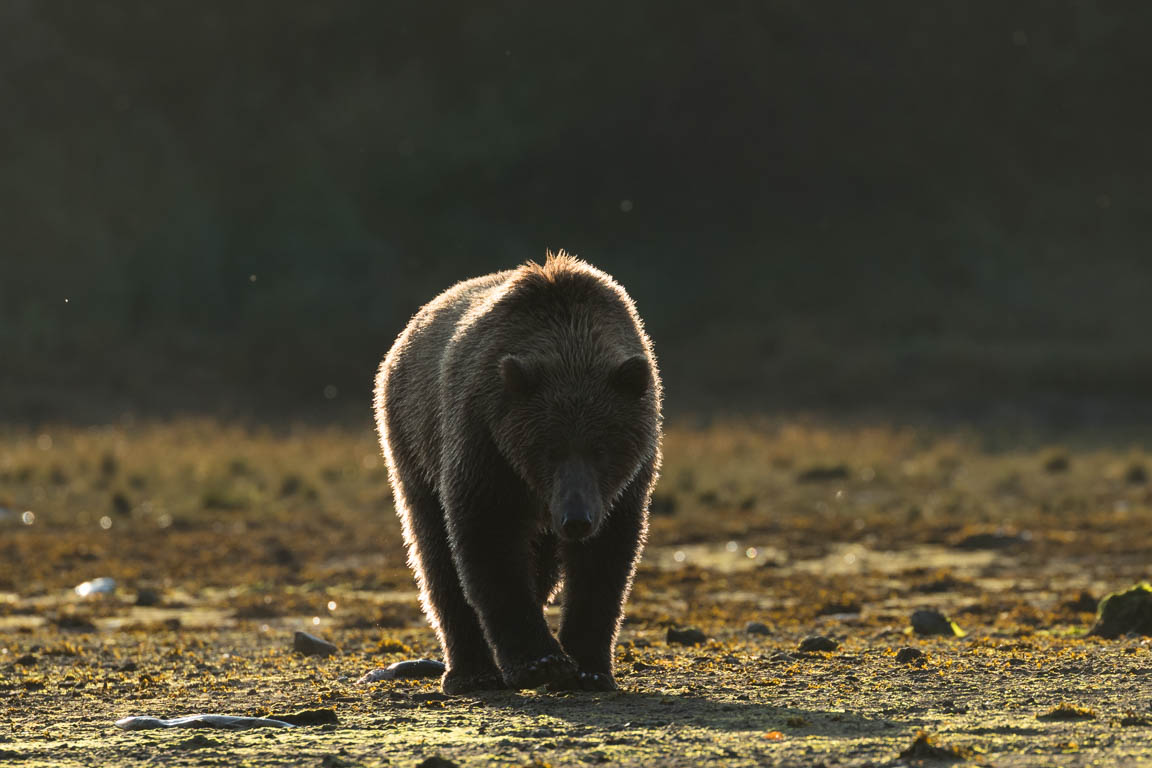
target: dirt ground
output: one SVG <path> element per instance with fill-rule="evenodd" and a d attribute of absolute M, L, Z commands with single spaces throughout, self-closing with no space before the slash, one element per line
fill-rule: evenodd
<path fill-rule="evenodd" d="M 625 766 L 867 766 L 959 763 L 1002 766 L 1152 766 L 1152 641 L 1138 635 L 1109 640 L 1087 635 L 1100 596 L 1152 578 L 1152 464 L 1131 439 L 1086 434 L 1056 445 L 1036 436 L 766 422 L 673 427 L 667 434 L 665 471 L 653 506 L 652 530 L 617 653 L 618 693 L 530 692 L 443 698 L 435 680 L 356 683 L 366 671 L 398 660 L 438 655 L 434 637 L 422 619 L 372 434 L 310 429 L 251 430 L 193 422 L 0 433 L 0 760 L 2 766 L 217 765 L 414 766 L 437 755 L 460 766 L 620 765 Z M 170 717 L 198 713 L 272 716 L 314 709 L 333 709 L 338 722 L 290 729 L 121 731 L 113 722 L 131 715 Z M 965 635 L 923 636 L 911 630 L 910 615 L 922 608 L 946 613 Z M 306 657 L 291 649 L 295 630 L 311 631 L 340 647 L 333 657 Z M 80 596 L 73 587 L 100 576 L 116 580 L 112 593 Z M 668 630 L 691 627 L 705 635 L 697 645 L 669 643 Z M 808 636 L 825 636 L 829 650 L 800 651 Z"/>

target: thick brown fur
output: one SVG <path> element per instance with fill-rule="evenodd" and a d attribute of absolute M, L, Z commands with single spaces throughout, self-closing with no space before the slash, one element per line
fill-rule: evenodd
<path fill-rule="evenodd" d="M 401 334 L 380 367 L 376 382 L 375 417 L 412 566 L 420 587 L 424 609 L 441 642 L 447 667 L 442 687 L 448 694 L 502 686 L 613 689 L 612 659 L 623 608 L 646 536 L 648 503 L 660 464 L 661 386 L 652 347 L 630 297 L 610 276 L 562 252 L 535 264 L 458 283 L 421 309 Z M 563 577 L 563 619 L 558 639 L 547 628 L 542 610 Z"/>

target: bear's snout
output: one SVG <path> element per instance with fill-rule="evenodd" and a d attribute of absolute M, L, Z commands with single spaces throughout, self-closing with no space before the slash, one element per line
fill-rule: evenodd
<path fill-rule="evenodd" d="M 603 517 L 603 505 L 600 498 L 597 480 L 592 470 L 582 462 L 576 460 L 563 463 L 556 472 L 550 507 L 555 531 L 560 538 L 571 541 L 583 540 L 594 534 Z"/>

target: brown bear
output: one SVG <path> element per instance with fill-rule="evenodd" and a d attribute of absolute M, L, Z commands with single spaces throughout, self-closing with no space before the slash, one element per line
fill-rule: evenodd
<path fill-rule="evenodd" d="M 448 694 L 496 688 L 616 689 L 611 666 L 623 608 L 646 536 L 648 504 L 660 463 L 662 389 L 651 345 L 628 293 L 608 275 L 561 251 L 544 261 L 458 283 L 421 309 L 399 336 L 378 371 L 375 394 L 376 421 L 409 554 L 427 617 L 438 634 L 447 664 L 441 687 Z M 545 623 L 543 609 L 563 579 L 563 615 L 558 639 Z"/>

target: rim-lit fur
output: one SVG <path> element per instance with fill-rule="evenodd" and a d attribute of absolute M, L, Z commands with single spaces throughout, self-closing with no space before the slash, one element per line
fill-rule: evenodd
<path fill-rule="evenodd" d="M 568 572 L 569 589 L 582 582 L 580 559 L 600 547 L 617 554 L 611 595 L 595 598 L 614 603 L 605 609 L 612 627 L 593 633 L 610 648 L 579 649 L 584 656 L 609 654 L 647 528 L 646 508 L 659 466 L 662 391 L 652 347 L 630 297 L 611 277 L 562 251 L 537 263 L 459 283 L 418 311 L 380 366 L 376 382 L 375 415 L 412 566 L 419 582 L 423 606 L 445 649 L 450 672 L 483 665 L 484 653 L 458 635 L 479 623 L 506 681 L 516 663 L 516 651 L 502 651 L 497 605 L 486 615 L 486 591 L 517 586 L 477 583 L 497 567 L 487 561 L 490 550 L 516 553 L 534 575 L 533 599 L 541 603 L 554 591 L 560 568 Z M 565 605 L 588 603 L 587 596 L 568 594 Z M 588 517 L 589 529 L 564 523 L 580 516 Z M 631 539 L 618 546 L 601 541 L 605 536 Z M 567 634 L 575 646 L 580 632 L 574 627 Z"/>

